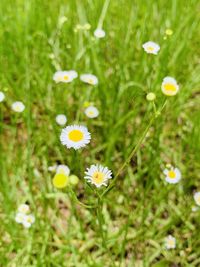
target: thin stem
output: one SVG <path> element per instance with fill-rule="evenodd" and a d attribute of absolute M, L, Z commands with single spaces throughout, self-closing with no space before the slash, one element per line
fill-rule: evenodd
<path fill-rule="evenodd" d="M 98 193 L 97 197 L 98 195 L 98 203 L 97 212 L 97 216 L 99 227 L 100 232 L 102 240 L 102 244 L 104 248 L 107 248 L 106 241 L 104 233 L 103 224 L 104 224 L 104 220 L 102 214 L 103 203 L 102 202 L 101 196 Z"/>
<path fill-rule="evenodd" d="M 103 25 L 103 22 L 105 18 L 106 14 L 110 1 L 111 0 L 106 0 L 103 6 L 101 14 L 98 22 L 98 26 L 97 27 L 101 29 Z"/>
<path fill-rule="evenodd" d="M 166 104 L 167 100 L 166 100 L 163 105 L 162 108 L 153 115 L 149 123 L 145 129 L 141 137 L 136 145 L 131 152 L 128 157 L 119 169 L 112 182 L 108 187 L 102 194 L 101 197 L 105 195 L 115 184 L 117 178 L 128 164 L 129 164 L 132 158 L 139 148 L 146 136 L 150 128 L 153 124 L 155 120 L 161 113 Z"/>

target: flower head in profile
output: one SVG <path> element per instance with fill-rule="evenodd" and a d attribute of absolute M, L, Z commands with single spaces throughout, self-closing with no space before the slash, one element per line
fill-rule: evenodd
<path fill-rule="evenodd" d="M 175 168 L 171 166 L 170 167 L 165 169 L 163 172 L 165 174 L 165 178 L 166 182 L 170 183 L 171 184 L 175 184 L 179 182 L 181 178 L 181 173 L 179 169 L 177 168 Z"/>
<path fill-rule="evenodd" d="M 195 194 L 194 192 L 194 198 L 195 202 L 199 207 L 200 205 L 200 192 L 196 192 Z"/>
<path fill-rule="evenodd" d="M 61 126 L 65 125 L 67 121 L 67 118 L 64 114 L 60 114 L 56 116 L 56 120 L 57 124 Z"/>
<path fill-rule="evenodd" d="M 55 74 L 53 76 L 53 80 L 57 83 L 61 82 L 65 83 L 69 83 L 73 81 L 74 79 L 78 77 L 78 76 L 77 72 L 73 70 L 68 70 L 70 71 L 59 71 L 55 72 Z"/>
<path fill-rule="evenodd" d="M 55 187 L 59 189 L 65 188 L 68 185 L 69 181 L 69 176 L 64 173 L 56 173 L 55 176 L 54 176 L 52 181 L 54 186 Z"/>
<path fill-rule="evenodd" d="M 4 93 L 0 91 L 0 102 L 3 102 L 5 98 L 5 97 Z"/>
<path fill-rule="evenodd" d="M 14 102 L 11 106 L 12 110 L 19 113 L 23 112 L 25 108 L 25 106 L 22 102 L 18 101 Z"/>
<path fill-rule="evenodd" d="M 179 85 L 178 85 L 176 80 L 172 77 L 165 77 L 163 80 L 162 84 L 161 89 L 163 93 L 164 94 L 168 96 L 173 96 L 177 94 L 179 90 Z"/>
<path fill-rule="evenodd" d="M 176 247 L 176 239 L 171 235 L 170 235 L 166 237 L 165 240 L 165 245 L 166 249 L 175 249 Z"/>
<path fill-rule="evenodd" d="M 99 113 L 99 112 L 97 108 L 93 106 L 90 106 L 86 108 L 85 111 L 85 115 L 89 118 L 94 118 L 98 117 Z"/>
<path fill-rule="evenodd" d="M 75 150 L 86 146 L 86 145 L 90 143 L 91 138 L 91 134 L 88 131 L 87 127 L 79 125 L 70 125 L 72 126 L 68 126 L 62 130 L 60 137 L 61 143 L 67 147 L 68 148 L 74 148 Z"/>
<path fill-rule="evenodd" d="M 141 46 L 144 48 L 145 52 L 149 53 L 147 54 L 152 54 L 157 55 L 159 50 L 160 50 L 160 46 L 156 43 L 151 41 L 149 41 L 145 43 Z"/>
<path fill-rule="evenodd" d="M 95 75 L 91 74 L 83 74 L 80 76 L 80 80 L 84 82 L 85 83 L 92 85 L 97 85 L 98 83 L 98 79 Z"/>
<path fill-rule="evenodd" d="M 106 34 L 104 30 L 99 28 L 97 28 L 94 32 L 94 36 L 97 38 L 104 38 Z"/>
<path fill-rule="evenodd" d="M 89 169 L 88 167 L 85 173 L 85 177 L 84 177 L 89 183 L 93 184 L 98 188 L 102 186 L 102 185 L 107 186 L 107 184 L 108 180 L 112 178 L 112 172 L 106 167 L 102 167 L 104 166 L 100 165 L 96 164 L 98 165 L 91 165 Z"/>

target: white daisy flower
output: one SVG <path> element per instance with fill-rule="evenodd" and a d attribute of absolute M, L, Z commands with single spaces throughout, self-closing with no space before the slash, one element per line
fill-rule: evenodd
<path fill-rule="evenodd" d="M 197 205 L 200 206 L 200 192 L 196 192 L 194 195 L 194 199 Z"/>
<path fill-rule="evenodd" d="M 6 98 L 5 97 L 4 93 L 0 91 L 0 102 L 4 102 L 2 101 Z"/>
<path fill-rule="evenodd" d="M 56 116 L 56 120 L 57 124 L 62 126 L 66 124 L 67 120 L 67 118 L 64 114 L 60 114 Z"/>
<path fill-rule="evenodd" d="M 19 113 L 24 111 L 25 107 L 25 106 L 22 102 L 18 101 L 14 102 L 11 106 L 12 110 Z"/>
<path fill-rule="evenodd" d="M 35 222 L 35 218 L 34 215 L 30 214 L 29 215 L 25 215 L 22 223 L 25 228 L 30 228 L 33 223 Z"/>
<path fill-rule="evenodd" d="M 91 85 L 95 85 L 98 84 L 98 79 L 95 75 L 91 74 L 83 74 L 80 76 L 80 80 Z"/>
<path fill-rule="evenodd" d="M 63 174 L 67 175 L 67 177 L 70 173 L 70 170 L 68 166 L 66 165 L 58 165 L 57 170 L 56 168 L 56 173 Z"/>
<path fill-rule="evenodd" d="M 87 175 L 84 178 L 89 182 L 93 184 L 97 187 L 101 187 L 102 185 L 107 186 L 107 181 L 112 178 L 112 172 L 106 167 L 104 167 L 100 165 L 91 165 L 89 169 L 88 167 L 85 173 Z"/>
<path fill-rule="evenodd" d="M 70 71 L 59 71 L 55 72 L 55 74 L 53 76 L 53 80 L 57 83 L 61 82 L 68 83 L 72 81 L 73 79 L 77 78 L 78 75 L 76 71 L 72 70 L 68 70 Z"/>
<path fill-rule="evenodd" d="M 70 125 L 72 126 L 68 126 L 62 130 L 60 137 L 61 143 L 69 148 L 74 148 L 75 150 L 83 147 L 90 143 L 91 135 L 88 131 L 87 127 L 79 125 Z"/>
<path fill-rule="evenodd" d="M 166 237 L 165 240 L 165 245 L 166 249 L 175 249 L 176 247 L 176 239 L 171 235 L 170 235 Z"/>
<path fill-rule="evenodd" d="M 181 173 L 179 169 L 177 168 L 171 167 L 170 169 L 166 169 L 162 172 L 164 173 L 166 177 L 165 178 L 166 182 L 170 183 L 171 184 L 175 184 L 179 182 L 181 178 Z"/>
<path fill-rule="evenodd" d="M 25 204 L 21 204 L 18 208 L 18 212 L 20 213 L 27 214 L 30 210 L 30 209 L 29 205 Z"/>
<path fill-rule="evenodd" d="M 21 224 L 22 222 L 23 224 L 24 218 L 26 215 L 23 213 L 18 212 L 15 217 L 15 220 L 16 222 Z"/>
<path fill-rule="evenodd" d="M 104 30 L 99 28 L 100 29 L 97 28 L 94 32 L 94 36 L 97 38 L 104 38 L 106 34 Z"/>
<path fill-rule="evenodd" d="M 150 41 L 147 42 L 142 45 L 142 46 L 147 53 L 157 55 L 159 50 L 160 50 L 160 47 L 157 43 Z"/>
<path fill-rule="evenodd" d="M 164 94 L 168 96 L 172 96 L 176 95 L 179 90 L 179 85 L 178 85 L 176 80 L 172 77 L 165 77 L 163 80 L 162 84 L 161 89 L 163 93 Z"/>
<path fill-rule="evenodd" d="M 99 113 L 99 112 L 97 108 L 93 106 L 90 106 L 85 109 L 85 113 L 88 118 L 94 118 L 98 117 Z"/>
<path fill-rule="evenodd" d="M 49 166 L 48 169 L 50 172 L 55 172 L 57 168 L 57 165 L 52 165 L 54 166 Z"/>

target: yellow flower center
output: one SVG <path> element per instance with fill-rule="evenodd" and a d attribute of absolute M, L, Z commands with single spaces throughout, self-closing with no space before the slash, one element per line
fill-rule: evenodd
<path fill-rule="evenodd" d="M 57 188 L 63 188 L 67 186 L 68 182 L 68 176 L 62 173 L 59 173 L 55 175 L 53 179 L 53 185 Z"/>
<path fill-rule="evenodd" d="M 175 92 L 176 90 L 176 85 L 175 85 L 171 83 L 166 83 L 164 86 L 164 87 L 166 91 Z"/>
<path fill-rule="evenodd" d="M 94 173 L 92 177 L 95 183 L 97 184 L 101 184 L 104 180 L 104 174 L 102 172 L 98 172 L 98 171 Z"/>
<path fill-rule="evenodd" d="M 27 222 L 32 223 L 32 219 L 33 218 L 29 217 L 27 218 Z"/>
<path fill-rule="evenodd" d="M 168 245 L 170 246 L 174 246 L 174 240 L 170 239 L 168 239 Z"/>
<path fill-rule="evenodd" d="M 94 80 L 90 78 L 89 80 L 88 78 L 88 83 L 90 84 L 94 84 Z"/>
<path fill-rule="evenodd" d="M 169 178 L 174 179 L 176 177 L 176 173 L 172 170 L 171 169 L 168 173 Z"/>
<path fill-rule="evenodd" d="M 67 75 L 66 75 L 62 78 L 66 81 L 70 80 L 69 79 L 69 76 Z"/>
<path fill-rule="evenodd" d="M 72 130 L 69 134 L 69 139 L 74 142 L 78 142 L 82 140 L 83 138 L 83 133 L 79 130 Z"/>
<path fill-rule="evenodd" d="M 154 51 L 154 47 L 148 47 L 147 49 L 149 52 L 153 52 Z"/>
<path fill-rule="evenodd" d="M 89 111 L 88 114 L 90 115 L 94 115 L 94 112 L 93 111 Z"/>

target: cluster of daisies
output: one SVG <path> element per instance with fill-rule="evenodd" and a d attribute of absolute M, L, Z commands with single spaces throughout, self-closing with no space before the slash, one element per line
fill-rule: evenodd
<path fill-rule="evenodd" d="M 30 213 L 30 209 L 29 205 L 25 204 L 21 204 L 18 208 L 15 218 L 15 221 L 20 224 L 21 224 L 26 228 L 30 228 L 33 223 L 35 222 L 35 218 L 33 214 Z"/>
<path fill-rule="evenodd" d="M 20 113 L 24 111 L 25 107 L 25 106 L 21 101 L 17 101 L 13 103 L 12 102 L 11 109 L 15 112 Z M 5 95 L 1 90 L 0 92 L 0 102 L 3 102 L 5 99 Z"/>

